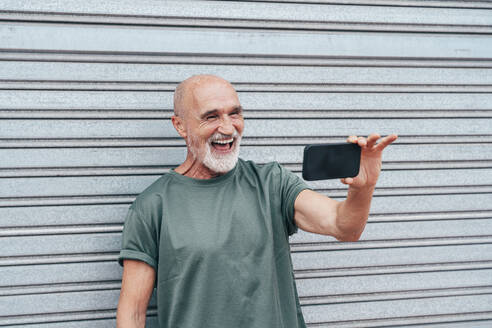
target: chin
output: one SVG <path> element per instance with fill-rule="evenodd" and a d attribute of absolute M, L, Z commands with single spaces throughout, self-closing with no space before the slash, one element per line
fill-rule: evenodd
<path fill-rule="evenodd" d="M 237 163 L 238 159 L 239 151 L 239 140 L 235 140 L 234 145 L 230 152 L 225 153 L 219 152 L 214 151 L 210 145 L 207 145 L 207 151 L 205 156 L 203 160 L 203 164 L 212 171 L 216 173 L 226 173 L 233 169 Z"/>
<path fill-rule="evenodd" d="M 234 168 L 238 160 L 238 154 L 235 152 L 231 152 L 230 154 L 222 155 L 224 154 L 217 155 L 210 153 L 206 154 L 211 156 L 205 156 L 204 161 L 203 159 L 203 164 L 212 171 L 218 173 L 226 173 Z"/>

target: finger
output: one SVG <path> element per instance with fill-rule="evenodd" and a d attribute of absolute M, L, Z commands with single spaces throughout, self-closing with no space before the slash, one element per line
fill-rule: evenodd
<path fill-rule="evenodd" d="M 378 150 L 382 150 L 387 146 L 396 140 L 399 137 L 395 134 L 392 134 L 385 137 L 376 145 L 376 149 Z"/>
<path fill-rule="evenodd" d="M 370 135 L 369 136 L 367 139 L 367 146 L 368 148 L 372 148 L 376 143 L 377 141 L 380 137 L 380 135 L 376 133 L 374 133 Z"/>
<path fill-rule="evenodd" d="M 367 145 L 367 140 L 363 137 L 358 137 L 357 142 L 360 147 L 363 148 Z"/>
<path fill-rule="evenodd" d="M 347 139 L 347 142 L 356 143 L 357 141 L 357 136 L 353 135 L 351 137 L 350 135 Z"/>

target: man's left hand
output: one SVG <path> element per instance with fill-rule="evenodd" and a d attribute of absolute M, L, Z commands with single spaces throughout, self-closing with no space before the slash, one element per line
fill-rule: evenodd
<path fill-rule="evenodd" d="M 341 182 L 350 186 L 353 188 L 371 188 L 375 186 L 381 170 L 382 162 L 382 153 L 383 149 L 397 139 L 398 135 L 394 134 L 389 135 L 383 138 L 377 143 L 381 136 L 375 133 L 368 136 L 368 138 L 353 136 L 348 137 L 347 142 L 356 143 L 361 147 L 361 156 L 359 174 L 353 178 L 345 178 L 341 179 Z"/>

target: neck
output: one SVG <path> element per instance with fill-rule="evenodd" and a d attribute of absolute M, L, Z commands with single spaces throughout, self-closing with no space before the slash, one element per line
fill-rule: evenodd
<path fill-rule="evenodd" d="M 225 174 L 223 173 L 214 172 L 200 162 L 189 152 L 188 152 L 186 160 L 179 166 L 174 171 L 178 173 L 191 178 L 200 179 L 209 179 Z"/>

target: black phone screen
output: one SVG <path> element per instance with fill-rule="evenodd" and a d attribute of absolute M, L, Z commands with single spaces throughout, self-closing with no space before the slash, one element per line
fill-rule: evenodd
<path fill-rule="evenodd" d="M 357 144 L 351 143 L 341 143 L 337 144 L 325 144 L 309 145 L 304 148 L 303 173 L 303 178 L 306 180 L 319 180 L 340 178 L 353 177 L 357 176 L 359 171 L 360 163 L 361 148 Z"/>

